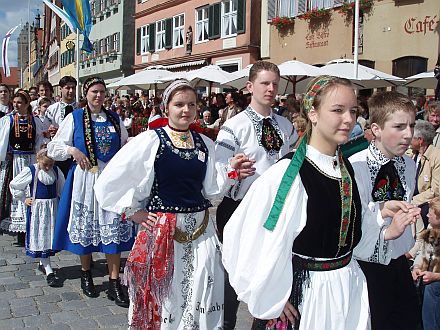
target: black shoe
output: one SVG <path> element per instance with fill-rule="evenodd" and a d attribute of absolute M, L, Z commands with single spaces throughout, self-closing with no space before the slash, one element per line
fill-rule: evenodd
<path fill-rule="evenodd" d="M 19 232 L 17 235 L 17 245 L 21 247 L 25 247 L 25 233 L 23 233 Z"/>
<path fill-rule="evenodd" d="M 81 271 L 81 287 L 84 294 L 89 297 L 94 298 L 98 297 L 99 295 L 96 291 L 96 289 L 94 285 L 92 276 L 90 270 L 86 271 Z"/>
<path fill-rule="evenodd" d="M 53 273 L 49 273 L 51 274 L 48 274 L 46 279 L 47 283 L 50 287 L 60 287 L 62 286 L 60 281 L 58 277 Z"/>
<path fill-rule="evenodd" d="M 43 265 L 40 263 L 38 266 L 38 270 L 45 275 L 46 275 L 46 271 Z"/>
<path fill-rule="evenodd" d="M 121 283 L 119 278 L 117 279 L 110 279 L 109 282 L 109 287 L 107 293 L 108 299 L 112 300 L 110 301 L 115 301 L 116 305 L 127 308 L 129 307 L 129 301 L 127 297 L 125 295 L 122 289 Z"/>

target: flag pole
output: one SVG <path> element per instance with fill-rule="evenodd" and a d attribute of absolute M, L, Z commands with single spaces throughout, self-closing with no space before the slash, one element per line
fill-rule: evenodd
<path fill-rule="evenodd" d="M 358 77 L 358 65 L 359 45 L 359 0 L 355 0 L 355 9 L 354 7 L 355 13 L 354 34 L 354 76 L 356 80 Z"/>
<path fill-rule="evenodd" d="M 80 55 L 79 39 L 79 35 L 80 33 L 78 27 L 76 30 L 76 73 L 77 86 L 76 84 L 76 101 L 79 102 L 80 98 L 80 86 L 79 73 Z"/>
<path fill-rule="evenodd" d="M 29 84 L 28 89 L 30 89 L 31 85 L 31 48 L 30 29 L 31 25 L 30 18 L 30 0 L 28 0 L 28 82 Z"/>

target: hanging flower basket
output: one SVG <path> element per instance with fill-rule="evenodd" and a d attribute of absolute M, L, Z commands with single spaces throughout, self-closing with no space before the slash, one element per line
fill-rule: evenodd
<path fill-rule="evenodd" d="M 274 26 L 279 30 L 281 30 L 285 29 L 294 25 L 294 18 L 292 17 L 279 17 L 277 16 L 271 20 L 270 24 Z"/>
<path fill-rule="evenodd" d="M 342 16 L 346 16 L 346 17 L 353 14 L 355 5 L 355 2 L 344 2 L 338 10 L 338 11 Z M 375 0 L 359 0 L 359 6 L 360 10 L 365 11 L 366 11 L 370 10 L 373 5 L 374 1 Z"/>
<path fill-rule="evenodd" d="M 331 13 L 331 9 L 327 9 L 322 8 L 318 9 L 313 9 L 305 13 L 298 17 L 299 19 L 306 20 L 315 20 L 327 18 L 329 17 Z"/>

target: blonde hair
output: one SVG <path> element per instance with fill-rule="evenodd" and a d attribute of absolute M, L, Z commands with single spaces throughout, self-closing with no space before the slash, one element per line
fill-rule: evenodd
<path fill-rule="evenodd" d="M 36 157 L 37 161 L 49 160 L 50 161 L 54 162 L 54 159 L 48 156 L 47 151 L 48 153 L 48 149 L 44 147 L 37 152 Z"/>
<path fill-rule="evenodd" d="M 370 124 L 376 123 L 382 130 L 385 123 L 389 118 L 392 114 L 398 111 L 411 112 L 416 113 L 416 108 L 412 101 L 406 96 L 400 93 L 393 91 L 386 91 L 384 92 L 377 92 L 372 95 L 368 101 L 369 112 L 370 116 Z"/>
<path fill-rule="evenodd" d="M 436 197 L 429 201 L 429 208 L 433 209 L 434 212 L 437 217 L 440 217 L 440 197 Z"/>

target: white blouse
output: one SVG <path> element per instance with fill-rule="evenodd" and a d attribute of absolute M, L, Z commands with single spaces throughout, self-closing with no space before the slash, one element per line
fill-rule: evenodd
<path fill-rule="evenodd" d="M 295 239 L 306 225 L 308 196 L 298 173 L 287 196 L 276 226 L 273 231 L 266 230 L 263 226 L 268 217 L 283 176 L 291 160 L 284 159 L 272 166 L 255 181 L 234 213 L 224 228 L 223 263 L 229 275 L 229 280 L 238 295 L 238 299 L 247 303 L 250 312 L 253 316 L 263 319 L 271 319 L 279 317 L 290 295 L 293 277 L 292 260 L 292 247 Z M 333 168 L 333 157 L 322 154 L 311 146 L 307 146 L 306 156 L 318 166 L 320 170 L 330 176 L 341 178 L 340 166 Z M 371 255 L 381 231 L 378 226 L 362 233 L 362 241 L 366 241 L 359 253 L 364 256 Z M 376 223 L 375 214 L 366 213 L 361 220 Z M 389 261 L 389 256 L 383 255 L 382 260 Z"/>
<path fill-rule="evenodd" d="M 147 203 L 155 176 L 154 167 L 157 152 L 160 145 L 160 141 L 157 133 L 153 130 L 148 130 L 138 135 L 132 139 L 113 157 L 104 170 L 94 186 L 96 198 L 103 209 L 120 214 L 128 210 L 132 213 L 145 207 Z M 227 167 L 215 162 L 215 157 L 214 144 L 212 140 L 201 134 L 203 141 L 208 149 L 208 156 L 207 169 L 203 185 L 203 194 L 205 198 L 212 199 L 222 196 L 234 181 L 227 176 Z M 163 128 L 168 132 L 168 127 Z M 176 167 L 176 171 L 180 170 Z"/>
<path fill-rule="evenodd" d="M 10 190 L 13 198 L 18 199 L 24 202 L 25 198 L 33 196 L 27 196 L 26 195 L 27 187 L 31 184 L 32 180 L 32 173 L 29 167 L 25 167 L 10 183 Z M 46 185 L 52 185 L 57 179 L 57 193 L 59 197 L 60 195 L 65 181 L 63 173 L 58 168 L 58 180 L 54 168 L 53 168 L 47 172 L 43 170 L 38 171 L 38 180 L 42 183 Z M 30 187 L 30 191 L 31 195 L 32 195 L 33 191 L 33 187 Z M 35 168 L 39 165 L 38 164 L 34 164 Z"/>

